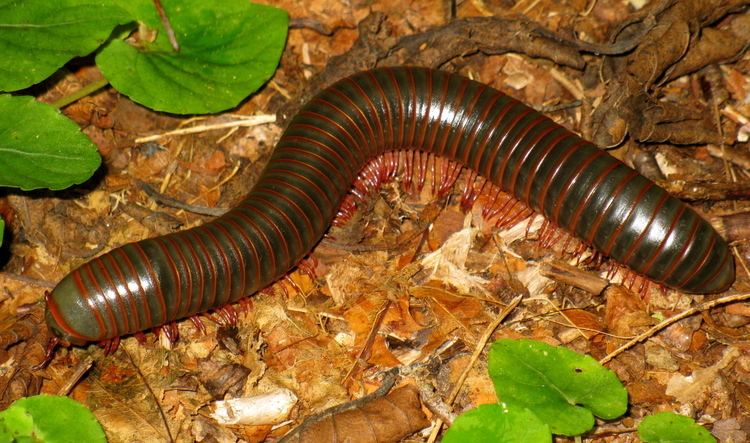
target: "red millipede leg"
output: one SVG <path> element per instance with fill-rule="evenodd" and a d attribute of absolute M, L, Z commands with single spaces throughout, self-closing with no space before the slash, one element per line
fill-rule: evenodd
<path fill-rule="evenodd" d="M 308 276 L 311 280 L 315 281 L 319 278 L 316 274 L 315 269 L 318 264 L 317 260 L 312 256 L 308 256 L 301 261 L 296 267 L 304 274 Z"/>
<path fill-rule="evenodd" d="M 215 318 L 216 323 L 221 327 L 226 328 L 230 328 L 235 327 L 237 323 L 238 317 L 237 311 L 230 305 L 226 305 L 216 309 L 215 311 L 217 315 Z"/>
<path fill-rule="evenodd" d="M 197 329 L 204 335 L 206 334 L 206 328 L 204 323 L 203 322 L 202 318 L 196 315 L 190 317 L 190 319 Z"/>
<path fill-rule="evenodd" d="M 60 343 L 59 337 L 53 335 L 48 341 L 45 351 L 45 356 L 43 361 L 36 365 L 32 366 L 32 370 L 39 370 L 44 368 L 53 360 L 55 350 Z"/>
<path fill-rule="evenodd" d="M 179 337 L 179 331 L 176 322 L 172 322 L 159 326 L 157 329 L 157 335 L 158 331 L 162 331 L 170 344 L 174 344 L 178 341 Z"/>
<path fill-rule="evenodd" d="M 120 341 L 120 337 L 115 337 L 110 339 L 99 342 L 99 346 L 101 346 L 104 350 L 105 355 L 110 355 L 116 351 L 119 346 Z"/>
<path fill-rule="evenodd" d="M 142 331 L 139 331 L 134 334 L 134 335 L 136 339 L 140 345 L 145 345 L 147 341 L 147 337 L 146 336 Z"/>

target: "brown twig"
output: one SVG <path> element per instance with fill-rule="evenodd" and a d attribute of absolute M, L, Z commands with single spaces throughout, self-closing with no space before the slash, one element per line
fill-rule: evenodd
<path fill-rule="evenodd" d="M 599 363 L 604 364 L 608 363 L 617 356 L 635 345 L 653 336 L 660 331 L 673 324 L 683 319 L 704 311 L 706 311 L 718 306 L 730 303 L 745 301 L 750 299 L 750 293 L 736 294 L 718 298 L 689 309 L 681 313 L 666 319 L 634 338 L 600 360 Z"/>
<path fill-rule="evenodd" d="M 170 43 L 175 52 L 180 52 L 180 46 L 176 38 L 176 36 L 170 21 L 166 13 L 160 0 L 153 0 L 155 7 L 160 18 L 162 24 L 165 30 Z"/>
<path fill-rule="evenodd" d="M 466 379 L 467 379 L 469 372 L 483 351 L 492 335 L 499 326 L 523 299 L 524 293 L 513 299 L 493 321 L 487 327 L 477 343 L 469 362 L 465 367 L 450 393 L 446 401 L 447 404 L 452 404 L 455 400 L 460 392 Z M 432 430 L 428 443 L 434 442 L 443 425 L 443 420 L 438 418 Z"/>
<path fill-rule="evenodd" d="M 152 199 L 164 205 L 184 210 L 201 215 L 220 216 L 226 213 L 229 209 L 221 208 L 215 208 L 198 205 L 189 204 L 165 195 L 157 191 L 148 184 L 137 179 L 136 181 L 137 186 L 147 194 Z"/>
<path fill-rule="evenodd" d="M 67 396 L 78 382 L 90 369 L 93 365 L 95 359 L 90 355 L 83 360 L 78 363 L 72 374 L 68 377 L 66 382 L 62 385 L 58 391 L 57 395 L 63 396 Z"/>

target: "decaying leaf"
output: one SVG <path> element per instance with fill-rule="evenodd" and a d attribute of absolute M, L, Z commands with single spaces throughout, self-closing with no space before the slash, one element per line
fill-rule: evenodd
<path fill-rule="evenodd" d="M 283 439 L 284 443 L 299 442 L 327 442 L 344 441 L 352 443 L 379 443 L 398 442 L 403 438 L 427 426 L 429 422 L 422 411 L 417 388 L 412 385 L 408 385 L 393 391 L 385 397 L 380 397 L 353 409 L 322 417 L 320 420 L 302 428 L 293 435 Z"/>

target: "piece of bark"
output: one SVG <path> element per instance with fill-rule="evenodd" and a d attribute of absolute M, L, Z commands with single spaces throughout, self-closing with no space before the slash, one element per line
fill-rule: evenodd
<path fill-rule="evenodd" d="M 713 225 L 718 231 L 722 237 L 731 242 L 750 239 L 750 212 L 740 212 L 738 213 L 725 215 L 721 216 L 713 217 L 711 221 Z"/>
<path fill-rule="evenodd" d="M 689 183 L 682 180 L 673 180 L 666 182 L 657 182 L 657 184 L 665 189 L 674 196 L 683 200 L 696 201 L 706 200 L 711 201 L 736 200 L 743 200 L 750 199 L 750 183 L 741 182 L 731 183 L 727 182 L 723 183 Z"/>
<path fill-rule="evenodd" d="M 585 271 L 561 261 L 557 260 L 547 260 L 540 265 L 540 273 L 546 277 L 562 283 L 568 284 L 595 295 L 601 294 L 605 288 L 609 285 L 609 281 L 596 275 L 595 273 Z"/>
<path fill-rule="evenodd" d="M 295 99 L 284 104 L 277 114 L 279 122 L 283 123 L 317 92 L 346 76 L 378 66 L 391 66 L 406 65 L 439 68 L 454 59 L 478 52 L 487 54 L 520 53 L 535 57 L 551 60 L 560 65 L 582 70 L 585 64 L 581 51 L 595 51 L 598 46 L 563 38 L 545 29 L 538 24 L 524 17 L 473 17 L 453 20 L 444 25 L 434 27 L 422 32 L 397 39 L 391 35 L 385 16 L 381 13 L 372 13 L 358 24 L 359 37 L 350 50 L 331 59 L 325 69 L 312 78 Z M 617 50 L 624 49 L 618 45 Z"/>

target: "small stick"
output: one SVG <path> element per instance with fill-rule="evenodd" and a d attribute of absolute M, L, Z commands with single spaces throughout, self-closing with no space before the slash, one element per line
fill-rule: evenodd
<path fill-rule="evenodd" d="M 623 352 L 635 345 L 651 337 L 663 329 L 683 319 L 698 313 L 706 311 L 720 305 L 748 300 L 750 299 L 750 293 L 736 294 L 724 297 L 718 298 L 689 309 L 672 317 L 666 319 L 626 343 L 611 353 L 600 360 L 599 363 L 603 365 L 609 362 Z"/>
<path fill-rule="evenodd" d="M 67 396 L 71 392 L 73 388 L 83 376 L 92 366 L 94 362 L 94 358 L 90 355 L 83 360 L 78 364 L 73 372 L 68 378 L 67 382 L 61 386 L 58 392 L 58 396 Z"/>
<path fill-rule="evenodd" d="M 149 197 L 162 204 L 168 206 L 184 210 L 201 215 L 220 216 L 226 213 L 228 209 L 220 208 L 215 208 L 189 204 L 165 195 L 157 191 L 148 184 L 137 179 L 136 181 L 137 186 L 146 193 Z"/>
<path fill-rule="evenodd" d="M 135 141 L 136 145 L 175 135 L 182 135 L 198 133 L 212 130 L 246 126 L 244 127 L 249 127 L 276 122 L 276 116 L 271 114 L 261 114 L 259 115 L 249 116 L 240 120 L 233 121 L 214 124 L 200 125 L 192 127 L 173 130 L 158 134 L 137 138 Z"/>
<path fill-rule="evenodd" d="M 154 4 L 161 21 L 166 31 L 167 36 L 172 47 L 176 52 L 180 52 L 180 46 L 176 38 L 173 28 L 160 0 L 154 0 Z"/>
<path fill-rule="evenodd" d="M 479 340 L 471 357 L 469 362 L 464 369 L 453 388 L 448 397 L 446 403 L 451 404 L 455 401 L 471 369 L 481 354 L 492 335 L 499 326 L 510 313 L 520 302 L 524 295 L 522 294 L 513 299 L 498 316 L 485 330 Z M 443 423 L 442 419 L 438 418 L 427 443 L 434 443 L 442 427 Z"/>

